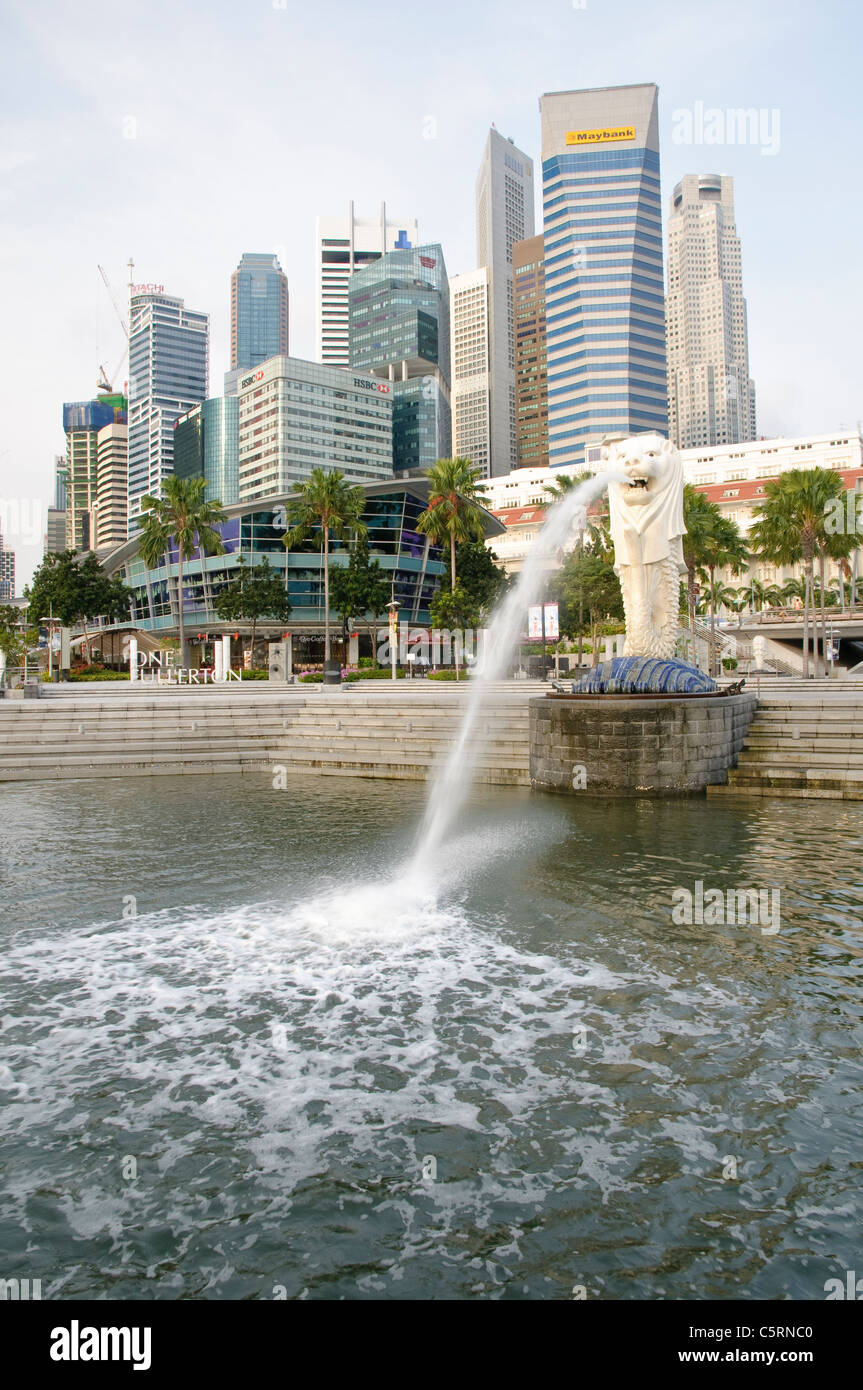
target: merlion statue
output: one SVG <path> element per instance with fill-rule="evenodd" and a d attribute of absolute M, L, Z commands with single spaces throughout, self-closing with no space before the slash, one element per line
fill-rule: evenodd
<path fill-rule="evenodd" d="M 610 529 L 615 551 L 614 567 L 620 581 L 624 606 L 626 633 L 624 656 L 673 659 L 679 623 L 679 584 L 686 572 L 682 538 L 686 531 L 683 515 L 683 475 L 680 454 L 669 440 L 658 434 L 648 433 L 608 442 L 601 447 L 604 470 L 626 475 L 627 482 L 615 478 L 609 483 Z"/>

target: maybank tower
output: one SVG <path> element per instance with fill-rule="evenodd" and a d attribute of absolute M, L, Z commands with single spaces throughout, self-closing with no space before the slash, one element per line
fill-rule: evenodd
<path fill-rule="evenodd" d="M 606 436 L 668 430 L 667 385 L 657 86 L 641 85 L 544 94 L 541 99 L 548 393 L 549 460 L 552 466 L 592 464 L 599 452 L 593 447 Z"/>

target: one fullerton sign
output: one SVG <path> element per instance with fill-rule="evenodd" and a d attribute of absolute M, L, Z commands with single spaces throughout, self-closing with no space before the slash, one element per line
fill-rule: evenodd
<path fill-rule="evenodd" d="M 625 127 L 593 129 L 580 131 L 566 131 L 566 144 L 579 146 L 622 141 L 634 141 L 636 137 L 635 127 L 631 126 L 623 126 Z"/>

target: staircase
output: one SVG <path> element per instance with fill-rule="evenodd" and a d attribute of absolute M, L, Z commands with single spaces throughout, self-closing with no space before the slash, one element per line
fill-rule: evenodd
<path fill-rule="evenodd" d="M 424 780 L 452 746 L 457 736 L 468 687 L 416 680 L 374 692 L 358 686 L 328 691 L 320 687 L 238 690 L 131 691 L 127 688 L 58 694 L 56 688 L 44 700 L 0 700 L 0 782 L 188 773 L 288 771 L 415 780 Z M 529 785 L 529 698 L 548 689 L 539 681 L 495 686 L 488 693 L 475 729 L 476 781 L 504 785 Z"/>
<path fill-rule="evenodd" d="M 727 785 L 708 788 L 708 796 L 744 795 L 863 800 L 863 693 L 836 690 L 836 682 L 823 682 L 813 689 L 784 692 L 761 687 L 759 705 L 748 732 L 736 767 L 729 771 Z"/>

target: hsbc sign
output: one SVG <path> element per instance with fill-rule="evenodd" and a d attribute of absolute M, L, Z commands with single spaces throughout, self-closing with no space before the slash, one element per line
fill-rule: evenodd
<path fill-rule="evenodd" d="M 361 390 L 375 391 L 382 394 L 390 394 L 390 385 L 385 382 L 372 382 L 358 378 L 354 378 L 354 385 Z"/>
<path fill-rule="evenodd" d="M 263 370 L 259 370 L 247 376 L 240 381 L 240 389 L 244 389 L 249 386 L 263 379 Z"/>

